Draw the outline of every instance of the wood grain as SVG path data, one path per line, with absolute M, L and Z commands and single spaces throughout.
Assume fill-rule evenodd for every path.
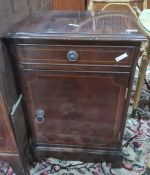
M 147 7 L 149 10 L 150 6 L 150 1 L 148 0 L 147 1 Z
M 86 1 L 84 0 L 67 0 L 69 1 L 65 0 L 53 0 L 53 9 L 58 10 L 85 10 L 86 5 Z

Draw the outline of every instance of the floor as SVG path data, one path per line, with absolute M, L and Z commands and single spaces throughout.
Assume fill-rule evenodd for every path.
M 37 164 L 35 167 L 30 170 L 30 174 L 33 175 L 83 175 L 81 174 L 90 175 L 142 175 L 146 174 L 145 172 L 148 153 L 150 153 L 150 120 L 135 119 L 129 118 L 127 121 L 126 125 L 126 129 L 124 134 L 123 147 L 124 160 L 123 163 L 123 168 L 119 169 L 111 169 L 111 165 L 104 162 L 95 164 L 96 163 L 85 163 L 77 161 L 63 161 L 52 158 L 46 159 L 46 160 L 42 162 Z

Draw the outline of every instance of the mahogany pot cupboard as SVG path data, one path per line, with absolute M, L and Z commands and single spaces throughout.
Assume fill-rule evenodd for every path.
M 3 37 L 3 42 L 8 51 L 10 60 L 12 64 L 19 93 L 23 95 L 23 103 L 25 118 L 29 132 L 30 148 L 34 161 L 38 161 L 46 157 L 52 157 L 69 160 L 79 160 L 87 162 L 98 162 L 102 161 L 111 162 L 113 167 L 121 167 L 123 155 L 122 152 L 122 140 L 131 90 L 136 64 L 139 54 L 141 42 L 146 39 L 142 34 L 134 18 L 130 12 L 97 12 L 94 17 L 90 12 L 80 12 L 51 11 L 36 13 L 22 21 Z M 17 132 L 21 132 L 20 128 Z

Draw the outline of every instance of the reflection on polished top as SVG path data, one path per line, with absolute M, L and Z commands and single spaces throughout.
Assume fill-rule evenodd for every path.
M 27 18 L 21 22 L 13 28 L 12 32 L 8 33 L 9 37 L 16 38 L 43 38 L 47 39 L 51 38 L 56 39 L 76 39 L 86 40 L 87 38 L 93 40 L 142 40 L 145 38 L 139 29 L 136 20 L 133 15 L 129 12 L 122 11 L 114 12 L 107 11 L 103 12 L 100 12 L 93 14 L 90 12 L 84 12 L 62 11 L 48 11 L 44 12 L 39 12 Z

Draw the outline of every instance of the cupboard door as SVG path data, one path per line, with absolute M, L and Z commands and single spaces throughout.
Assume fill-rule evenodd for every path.
M 67 145 L 88 148 L 98 148 L 105 147 L 107 148 L 112 147 L 117 148 L 118 142 L 119 140 L 120 126 L 123 119 L 126 100 L 126 90 L 128 85 L 129 73 L 91 73 L 63 73 L 58 71 L 54 72 L 46 71 L 21 71 L 21 76 L 24 98 L 28 113 L 28 117 L 32 131 L 35 143 L 54 144 Z
M 86 0 L 68 0 L 70 1 L 64 0 L 53 0 L 53 9 L 58 10 L 85 10 L 86 4 Z

